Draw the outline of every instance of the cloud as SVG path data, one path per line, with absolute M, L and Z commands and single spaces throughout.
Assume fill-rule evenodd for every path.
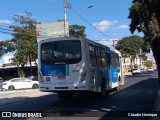
M 112 25 L 118 22 L 115 20 L 112 21 L 105 21 L 97 22 L 93 23 L 93 26 L 97 28 L 97 29 L 101 31 L 105 31 L 107 29 Z
M 0 24 L 12 24 L 12 21 L 8 20 L 0 20 Z
M 118 26 L 118 28 L 128 29 L 130 27 L 127 25 L 122 25 Z

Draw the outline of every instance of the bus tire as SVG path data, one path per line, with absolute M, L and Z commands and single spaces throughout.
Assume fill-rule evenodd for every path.
M 58 92 L 58 97 L 61 98 L 59 99 L 64 101 L 72 99 L 72 93 L 71 92 L 67 92 L 61 91 L 62 92 Z
M 121 89 L 119 87 L 115 87 L 114 89 L 113 87 L 113 91 L 117 92 Z
M 121 85 L 121 77 L 119 75 L 118 80 L 118 85 Z

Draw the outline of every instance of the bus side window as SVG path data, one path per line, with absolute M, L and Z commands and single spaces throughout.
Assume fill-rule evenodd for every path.
M 106 53 L 106 65 L 109 69 L 110 67 L 111 61 L 111 57 L 109 53 Z
M 105 52 L 105 50 L 103 48 L 101 51 L 101 58 L 102 66 L 106 66 L 106 65 Z
M 116 58 L 114 53 L 111 53 L 111 63 L 112 67 L 116 67 Z
M 97 66 L 100 66 L 101 64 L 100 54 L 100 50 L 97 46 L 96 51 L 97 55 L 96 53 L 97 62 Z
M 111 53 L 111 62 L 113 63 L 111 63 L 113 67 L 119 67 L 119 56 L 115 53 Z
M 96 56 L 95 53 L 96 55 L 95 48 L 93 45 L 89 45 L 89 50 L 90 58 L 91 66 L 95 66 L 96 64 Z

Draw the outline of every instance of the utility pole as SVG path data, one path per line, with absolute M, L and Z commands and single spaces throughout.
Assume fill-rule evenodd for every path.
M 66 0 L 63 0 L 64 8 L 64 33 L 66 37 L 69 37 L 68 27 L 66 23 L 67 19 L 66 11 L 67 7 L 67 5 Z
M 116 45 L 118 41 L 118 40 L 112 40 L 113 42 L 113 47 L 114 49 Z
M 140 47 L 140 63 L 141 67 L 143 67 L 142 64 L 142 51 Z
M 115 48 L 115 40 L 113 40 L 113 48 Z

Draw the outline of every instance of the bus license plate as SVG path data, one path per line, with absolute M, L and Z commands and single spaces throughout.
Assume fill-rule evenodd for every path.
M 46 77 L 46 82 L 50 82 L 50 77 Z
M 60 80 L 65 80 L 66 79 L 65 76 L 58 76 L 57 79 Z

